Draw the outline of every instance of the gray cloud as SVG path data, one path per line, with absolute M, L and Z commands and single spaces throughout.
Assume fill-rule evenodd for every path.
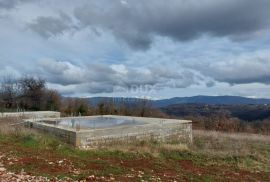
M 19 4 L 21 3 L 25 3 L 30 2 L 35 0 L 0 0 L 0 9 L 11 9 L 15 7 Z
M 200 83 L 204 83 L 206 87 L 211 87 L 215 86 L 216 82 L 224 82 L 232 85 L 237 84 L 246 84 L 255 83 L 270 84 L 270 74 L 269 70 L 270 66 L 270 60 L 268 55 L 258 55 L 260 54 L 252 56 L 246 55 L 233 58 L 230 60 L 206 63 L 195 65 L 190 65 L 187 67 L 183 67 L 179 70 L 173 70 L 168 68 L 168 67 L 154 66 L 150 68 L 141 68 L 139 69 L 127 67 L 123 65 L 115 65 L 91 64 L 84 67 L 77 66 L 67 62 L 59 62 L 51 60 L 46 62 L 47 64 L 41 63 L 44 73 L 50 82 L 64 85 L 75 84 L 82 86 L 83 90 L 86 90 L 92 93 L 104 92 L 108 93 L 113 92 L 115 88 L 129 89 L 149 86 L 153 89 L 174 88 L 186 88 L 192 85 L 200 85 Z
M 93 26 L 103 28 L 109 30 L 118 38 L 123 40 L 132 47 L 139 49 L 144 49 L 150 46 L 153 35 L 157 35 L 169 37 L 181 41 L 185 41 L 193 39 L 203 34 L 210 34 L 216 36 L 227 36 L 235 38 L 244 34 L 247 39 L 252 37 L 246 36 L 260 30 L 269 27 L 270 7 L 270 1 L 266 0 L 215 0 L 204 0 L 200 1 L 194 0 L 149 0 L 145 1 L 131 0 L 126 0 L 124 4 L 120 1 L 110 1 L 102 0 L 100 1 L 90 2 L 82 7 L 75 9 L 74 13 L 76 18 L 80 21 L 83 26 Z
M 80 67 L 77 66 L 65 61 L 56 61 L 52 59 L 46 59 L 39 62 L 39 65 L 43 75 L 48 81 L 52 83 L 56 83 L 64 85 L 80 84 L 84 82 L 85 76 L 86 74 L 85 70 Z
M 215 82 L 213 81 L 210 81 L 206 82 L 206 84 L 207 87 L 211 87 L 215 86 Z
M 105 84 L 101 82 L 89 82 L 91 83 L 87 83 L 81 84 L 76 86 L 76 89 L 80 90 L 80 92 L 85 93 L 90 93 L 94 94 L 103 93 L 112 93 L 114 90 L 114 85 L 109 83 Z
M 87 92 L 92 93 L 111 93 L 115 91 L 115 89 L 122 89 L 127 90 L 136 88 L 137 89 L 162 89 L 167 87 L 176 88 L 185 88 L 190 86 L 194 84 L 198 84 L 196 74 L 190 71 L 174 71 L 163 68 L 145 68 L 141 69 L 129 68 L 123 65 L 115 65 L 93 64 L 82 66 L 75 65 L 69 62 L 59 61 L 55 61 L 51 59 L 47 59 L 39 62 L 43 76 L 51 83 L 55 84 L 59 84 L 65 86 L 72 85 L 76 85 L 76 89 Z
M 72 29 L 71 21 L 70 17 L 63 13 L 62 14 L 61 12 L 59 17 L 39 17 L 33 22 L 27 25 L 33 31 L 37 33 L 43 37 L 48 38 L 52 36 L 56 36 L 62 34 L 66 31 Z
M 0 76 L 12 73 L 17 77 L 25 74 L 41 76 L 47 79 L 52 88 L 60 89 L 61 93 L 79 95 L 83 93 L 106 93 L 117 92 L 121 94 L 135 87 L 146 90 L 157 89 L 160 94 L 174 96 L 183 92 L 187 95 L 198 93 L 204 89 L 206 94 L 232 93 L 231 89 L 237 89 L 244 91 L 252 87 L 260 93 L 260 87 L 266 90 L 270 87 L 270 78 L 269 69 L 270 65 L 269 42 L 270 1 L 266 0 L 152 0 L 143 1 L 139 0 L 114 1 L 108 0 L 80 0 L 75 2 L 71 0 L 48 0 L 40 2 L 42 0 L 0 0 L 0 38 L 2 42 L 0 52 Z M 145 50 L 151 47 L 151 49 L 145 52 L 135 51 L 119 45 L 119 41 L 125 43 L 135 49 Z M 51 40 L 45 41 L 33 35 L 33 32 Z M 37 61 L 45 57 L 50 57 L 55 59 L 45 59 L 37 63 Z M 190 41 L 198 38 L 204 36 L 196 41 Z M 242 42 L 249 39 L 253 41 Z M 185 89 L 175 89 L 171 88 L 187 88 Z M 59 8 L 63 12 L 59 14 Z M 25 24 L 29 28 L 25 30 Z M 194 89 L 193 85 L 198 85 Z M 224 91 L 225 86 L 228 90 Z M 141 95 L 136 93 L 132 95 Z M 148 93 L 144 95 L 152 95 Z
M 270 1 L 266 0 L 209 0 L 203 0 L 199 1 L 195 0 L 154 0 L 140 1 L 136 0 L 116 1 L 101 0 L 97 1 L 89 1 L 82 6 L 78 7 L 74 6 L 74 14 L 69 16 L 73 16 L 80 22 L 81 28 L 90 26 L 92 30 L 102 29 L 113 34 L 119 40 L 125 41 L 131 48 L 144 50 L 149 48 L 155 36 L 168 37 L 178 41 L 187 41 L 198 38 L 200 36 L 206 34 L 214 36 L 227 36 L 234 40 L 246 40 L 257 36 L 256 32 L 270 28 Z M 51 36 L 61 35 L 63 32 L 68 31 L 76 27 L 68 16 L 62 14 L 58 17 L 52 17 L 40 16 L 35 21 L 28 25 L 28 27 L 42 36 L 47 38 Z M 9 2 L 8 4 L 2 6 L 9 6 Z M 11 1 L 18 2 L 16 0 Z
M 203 75 L 209 76 L 218 81 L 222 82 L 226 82 L 233 85 L 234 84 L 244 84 L 255 83 L 270 84 L 270 74 L 269 70 L 270 66 L 270 57 L 263 56 L 259 56 L 249 57 L 247 56 L 236 58 L 231 60 L 211 63 L 210 64 L 206 66 L 206 65 L 199 67 L 196 68 L 201 71 Z
M 69 67 L 67 62 L 58 62 L 51 59 L 44 59 L 43 61 L 42 59 L 39 63 L 43 69 L 44 69 L 48 72 L 52 74 L 61 74 L 68 69 L 69 69 Z
M 5 67 L 0 68 L 0 80 L 3 78 L 7 77 L 16 78 L 20 77 L 21 76 L 19 72 L 11 67 L 7 66 L 3 66 Z
M 18 0 L 0 0 L 0 8 L 7 9 L 13 8 L 16 4 L 17 4 Z

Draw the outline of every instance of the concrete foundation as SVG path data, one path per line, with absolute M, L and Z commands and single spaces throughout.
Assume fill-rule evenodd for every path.
M 109 145 L 117 143 L 129 143 L 140 140 L 172 141 L 181 141 L 185 143 L 192 143 L 192 122 L 188 120 L 177 120 L 173 119 L 153 118 L 132 117 L 124 116 L 117 116 L 107 115 L 105 116 L 96 116 L 82 117 L 85 118 L 105 117 L 112 118 L 127 119 L 131 119 L 144 122 L 146 124 L 140 125 L 129 125 L 117 126 L 108 128 L 90 129 L 83 129 L 58 126 L 56 124 L 59 119 L 44 119 L 28 120 L 28 126 L 39 130 L 56 136 L 68 143 L 78 147 L 91 147 Z M 76 120 L 76 117 L 72 118 Z
M 32 112 L 6 112 L 0 113 L 0 118 L 7 117 L 17 117 L 33 119 L 48 118 L 60 118 L 60 112 L 48 111 L 34 111 Z

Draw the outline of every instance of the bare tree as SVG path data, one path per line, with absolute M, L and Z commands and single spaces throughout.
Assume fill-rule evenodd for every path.
M 61 97 L 59 93 L 55 90 L 47 90 L 49 89 L 45 90 L 44 99 L 44 104 L 46 105 L 42 106 L 42 109 L 54 111 L 56 110 L 60 110 L 61 106 Z
M 7 75 L 3 77 L 1 81 L 0 94 L 0 98 L 1 106 L 4 108 L 8 109 L 15 108 L 16 106 L 16 99 L 18 92 L 18 85 L 15 78 L 11 75 Z
M 21 94 L 20 92 L 20 103 L 23 107 L 24 108 L 32 110 L 42 110 L 43 100 L 44 102 L 45 86 L 45 80 L 41 79 L 42 78 L 29 77 L 25 77 L 21 79 L 18 81 Z
M 67 116 L 76 115 L 82 115 L 82 116 L 91 114 L 91 110 L 90 106 L 85 99 L 75 98 L 64 98 L 61 105 L 62 105 L 61 110 L 63 114 Z

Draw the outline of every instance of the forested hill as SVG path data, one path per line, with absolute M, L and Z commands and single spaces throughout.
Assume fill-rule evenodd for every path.
M 265 99 L 261 98 L 261 99 L 250 98 L 235 96 L 194 96 L 192 97 L 176 97 L 168 99 L 156 100 L 149 100 L 152 104 L 152 106 L 157 107 L 165 107 L 170 105 L 185 104 L 204 104 L 223 105 L 242 105 L 255 104 L 257 105 L 270 104 L 270 99 Z M 94 97 L 92 98 L 88 98 L 89 103 L 93 105 L 95 105 L 103 101 L 112 101 L 117 104 L 118 103 L 125 103 L 134 104 L 143 100 L 143 99 L 130 98 L 110 97 Z

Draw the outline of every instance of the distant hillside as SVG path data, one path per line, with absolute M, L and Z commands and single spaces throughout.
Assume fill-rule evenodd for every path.
M 167 106 L 160 108 L 162 112 L 170 116 L 173 116 L 181 118 L 185 118 L 186 117 L 191 116 L 199 118 L 204 117 L 210 118 L 214 115 L 219 117 L 221 113 L 225 113 L 231 115 L 229 116 L 233 117 L 246 121 L 254 121 L 263 120 L 269 118 L 270 118 L 270 105 L 246 105 L 248 104 L 242 105 L 218 105 L 192 104 L 178 104 L 174 105 Z
M 236 96 L 194 96 L 192 97 L 177 97 L 169 99 L 157 100 L 150 100 L 151 103 L 152 101 L 152 105 L 156 107 L 165 107 L 170 105 L 185 104 L 202 104 L 229 105 L 237 105 L 256 104 L 260 105 L 265 104 L 270 104 L 270 99 L 258 99 L 248 98 Z M 108 100 L 112 101 L 116 104 L 122 103 L 129 104 L 135 104 L 138 102 L 143 101 L 143 99 L 132 98 L 128 98 L 114 97 L 116 98 L 108 97 L 94 97 L 92 98 L 88 98 L 88 102 L 92 104 L 93 105 L 97 105 L 99 102 L 104 101 L 108 101 Z
M 249 98 L 234 96 L 195 96 L 193 97 L 177 97 L 169 99 L 160 100 L 154 101 L 154 105 L 157 107 L 165 107 L 170 105 L 181 104 L 207 104 L 226 105 L 236 105 L 255 104 L 270 104 L 270 99 L 257 99 Z
M 93 97 L 91 98 L 87 98 L 87 99 L 89 103 L 90 104 L 94 106 L 95 106 L 102 102 L 112 102 L 117 105 L 119 104 L 123 104 L 123 103 L 128 105 L 133 104 L 135 104 L 141 101 L 143 101 L 143 99 L 132 98 L 116 97 Z M 150 102 L 152 102 L 151 100 Z

